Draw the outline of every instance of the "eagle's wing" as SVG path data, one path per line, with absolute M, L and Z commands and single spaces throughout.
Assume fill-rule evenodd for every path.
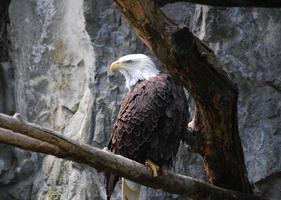
M 108 147 L 113 153 L 121 155 L 137 161 L 142 162 L 139 158 L 141 153 L 147 149 L 142 149 L 142 147 L 149 143 L 155 132 L 155 130 L 159 125 L 159 121 L 162 116 L 166 114 L 165 111 L 170 102 L 174 99 L 170 82 L 164 77 L 161 76 L 153 78 L 152 80 L 145 80 L 137 84 L 128 94 L 123 101 L 113 129 L 110 143 Z
M 185 98 L 183 92 L 182 88 L 176 85 L 174 80 L 166 74 L 160 75 L 151 79 L 142 81 L 136 84 L 134 88 L 130 91 L 123 101 L 113 129 L 111 138 L 107 148 L 114 153 L 135 160 L 144 164 L 146 158 L 145 156 L 147 149 L 151 143 L 157 141 L 158 145 L 160 139 L 164 143 L 168 142 L 164 140 L 173 140 L 169 142 L 177 141 L 178 145 L 181 138 L 181 130 L 177 131 L 179 135 L 173 134 L 173 129 L 177 128 L 179 122 L 175 120 L 185 121 L 184 116 L 178 118 L 175 116 L 183 112 L 185 102 L 179 102 L 179 105 L 175 104 L 177 100 L 181 101 Z M 111 194 L 117 181 L 116 176 L 109 178 L 111 175 L 107 174 L 107 192 Z M 170 152 L 165 156 L 172 157 L 171 152 L 176 150 L 171 149 L 166 149 Z M 179 147 L 175 143 L 176 149 Z M 173 158 L 166 158 L 169 160 Z

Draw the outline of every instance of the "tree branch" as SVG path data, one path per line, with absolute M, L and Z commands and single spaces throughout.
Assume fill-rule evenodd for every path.
M 281 3 L 280 0 L 156 0 L 157 3 L 161 6 L 163 6 L 169 3 L 182 2 L 187 2 L 191 3 L 207 5 L 211 6 L 226 7 L 258 7 L 279 8 L 281 7 Z
M 205 169 L 209 182 L 217 186 L 243 192 L 252 192 L 251 186 L 248 180 L 244 160 L 244 156 L 238 132 L 237 107 L 238 92 L 237 87 L 231 80 L 229 76 L 224 71 L 224 66 L 218 62 L 213 52 L 201 41 L 192 34 L 187 27 L 180 27 L 167 18 L 161 10 L 157 6 L 156 0 L 140 0 L 136 2 L 135 0 L 115 0 L 121 10 L 144 43 L 150 48 L 171 74 L 176 78 L 182 81 L 185 88 L 189 91 L 195 102 L 197 110 L 197 114 L 194 121 L 193 128 L 203 139 L 204 143 L 200 152 L 204 160 Z
M 172 193 L 181 195 L 196 200 L 212 199 L 221 200 L 225 199 L 232 200 L 266 200 L 265 198 L 229 190 L 213 186 L 204 182 L 190 177 L 168 172 L 164 175 L 157 177 L 152 177 L 150 170 L 148 168 L 141 164 L 123 157 L 99 149 L 67 138 L 53 131 L 25 121 L 2 114 L 0 114 L 0 138 L 0 142 L 16 146 L 25 149 L 38 152 L 45 153 L 80 163 L 83 163 L 95 168 L 100 171 L 111 172 L 141 184 L 157 189 L 161 188 L 163 190 Z
M 6 129 L 0 128 L 0 141 L 3 143 L 15 146 L 23 149 L 30 150 L 37 152 L 54 155 L 54 156 L 64 158 L 62 157 L 66 157 L 66 153 L 56 146 L 49 143 L 32 138 Z

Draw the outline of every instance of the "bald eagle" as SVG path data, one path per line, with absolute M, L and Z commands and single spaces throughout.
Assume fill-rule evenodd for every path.
M 108 148 L 112 153 L 120 155 L 136 161 L 143 164 L 147 164 L 151 169 L 154 177 L 158 175 L 159 167 L 171 166 L 178 150 L 181 139 L 182 140 L 187 120 L 187 103 L 183 88 L 180 84 L 169 75 L 165 73 L 161 73 L 156 67 L 152 60 L 147 56 L 143 54 L 131 54 L 122 57 L 111 64 L 110 69 L 113 72 L 119 71 L 125 78 L 126 82 L 126 86 L 129 90 L 127 96 L 123 99 L 120 110 L 116 119 L 108 146 Z M 140 185 L 126 179 L 122 179 L 122 192 L 123 200 L 137 200 L 139 196 Z M 107 198 L 109 200 L 119 177 L 113 174 L 107 173 L 105 177 Z

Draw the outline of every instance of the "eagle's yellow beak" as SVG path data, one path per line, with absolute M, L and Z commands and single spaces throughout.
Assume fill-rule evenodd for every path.
M 112 63 L 110 67 L 110 71 L 113 72 L 118 71 L 122 69 L 124 69 L 124 67 L 122 63 L 123 62 L 117 61 L 116 61 Z

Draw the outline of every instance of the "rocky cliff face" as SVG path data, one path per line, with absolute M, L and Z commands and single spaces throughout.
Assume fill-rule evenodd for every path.
M 12 0 L 9 7 L 10 24 L 7 32 L 10 39 L 10 59 L 0 60 L 0 111 L 8 113 L 18 112 L 28 120 L 56 130 L 71 138 L 103 148 L 108 140 L 113 122 L 119 108 L 121 100 L 126 93 L 121 75 L 108 75 L 108 65 L 119 56 L 129 53 L 140 52 L 150 53 L 136 36 L 111 0 L 63 0 L 59 1 L 51 0 Z M 249 178 L 256 185 L 256 191 L 272 197 L 280 197 L 281 167 L 280 155 L 281 151 L 281 78 L 280 57 L 281 36 L 281 9 L 264 9 L 214 8 L 203 6 L 196 6 L 185 3 L 166 5 L 163 10 L 178 23 L 188 25 L 197 36 L 205 41 L 216 53 L 222 62 L 226 64 L 228 71 L 234 75 L 240 90 L 239 109 L 240 133 L 244 149 Z M 0 199 L 47 199 L 51 200 L 68 199 L 80 200 L 93 199 L 105 199 L 103 175 L 86 166 L 48 156 L 41 155 L 1 145 L 0 154 Z M 174 169 L 177 172 L 199 178 L 204 179 L 205 175 L 200 157 L 187 151 L 185 147 L 181 147 Z M 150 189 L 143 188 L 142 199 L 182 199 L 177 196 Z M 120 199 L 120 185 L 112 199 Z

